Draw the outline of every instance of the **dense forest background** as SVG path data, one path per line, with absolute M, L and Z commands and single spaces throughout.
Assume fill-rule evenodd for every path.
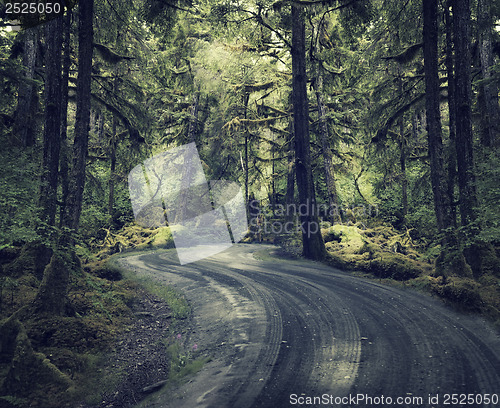
M 62 319 L 71 330 L 99 330 L 110 337 L 125 323 L 117 316 L 111 325 L 96 328 L 91 313 L 109 313 L 111 305 L 95 309 L 106 295 L 126 288 L 106 288 L 114 273 L 94 263 L 124 249 L 153 247 L 155 241 L 170 246 L 170 234 L 135 224 L 126 179 L 131 169 L 156 153 L 195 141 L 208 179 L 227 179 L 241 184 L 247 204 L 257 202 L 263 213 L 258 223 L 269 230 L 249 232 L 246 241 L 271 241 L 306 257 L 427 288 L 449 300 L 499 319 L 500 185 L 500 4 L 491 0 L 322 1 L 308 0 L 287 1 L 79 0 L 61 15 L 9 14 L 7 4 L 0 6 L 0 192 L 0 302 L 2 317 L 2 402 L 21 405 L 29 391 L 19 378 L 32 378 L 33 371 L 24 372 L 16 350 L 21 346 L 32 351 L 30 365 L 48 371 L 56 393 L 69 388 L 69 372 L 84 372 L 71 366 L 94 345 L 74 349 L 75 338 L 67 342 L 67 357 L 41 358 L 63 344 L 44 339 L 42 326 Z M 305 227 L 286 234 L 269 226 L 289 220 Z M 303 204 L 309 210 L 300 215 L 275 210 Z M 87 291 L 94 293 L 90 306 L 83 307 Z M 257 215 L 249 210 L 249 222 Z

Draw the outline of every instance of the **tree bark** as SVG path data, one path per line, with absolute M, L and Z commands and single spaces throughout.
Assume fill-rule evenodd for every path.
M 79 3 L 79 33 L 78 68 L 77 91 L 76 101 L 77 105 L 75 123 L 75 135 L 73 147 L 73 164 L 71 173 L 69 194 L 68 194 L 66 218 L 64 225 L 74 230 L 78 230 L 82 206 L 88 150 L 88 143 L 90 119 L 91 97 L 91 78 L 93 43 L 93 0 L 81 0 Z
M 453 54 L 453 24 L 450 10 L 451 4 L 451 0 L 449 0 L 445 8 L 446 42 L 446 59 L 445 59 L 447 74 L 448 93 L 449 129 L 449 134 L 447 174 L 447 189 L 448 201 L 450 204 L 450 217 L 453 227 L 457 227 L 457 220 L 455 198 L 456 164 L 456 122 L 455 93 L 454 57 Z
M 62 19 L 56 18 L 45 24 L 46 45 L 45 58 L 45 122 L 43 138 L 43 152 L 41 176 L 41 180 L 39 194 L 39 204 L 41 221 L 51 225 L 55 225 L 55 218 L 57 207 L 57 194 L 59 159 L 61 142 L 60 138 L 61 122 L 61 59 L 62 37 Z
M 423 25 L 425 86 L 426 96 L 426 115 L 427 121 L 428 143 L 431 171 L 431 181 L 437 225 L 439 230 L 443 230 L 449 226 L 449 206 L 447 202 L 444 185 L 444 168 L 440 106 L 439 74 L 438 67 L 438 35 L 437 12 L 437 0 L 423 0 L 423 11 L 424 21 Z
M 287 141 L 288 148 L 287 161 L 287 180 L 285 200 L 286 208 L 287 208 L 286 215 L 286 222 L 292 222 L 294 214 L 288 210 L 294 203 L 295 183 L 295 162 L 294 141 L 293 120 L 294 119 L 290 118 L 289 127 L 289 131 Z
M 61 227 L 63 224 L 63 220 L 66 209 L 66 203 L 68 194 L 69 172 L 69 149 L 67 137 L 67 128 L 68 122 L 67 118 L 68 108 L 69 73 L 71 64 L 71 26 L 72 14 L 69 9 L 63 20 L 63 49 L 62 72 L 62 83 L 61 90 L 62 94 L 61 111 L 61 142 L 60 165 L 61 189 L 61 193 L 60 218 L 59 223 Z
M 401 203 L 403 224 L 407 223 L 406 222 L 406 218 L 408 213 L 408 180 L 406 167 L 407 155 L 407 140 L 405 136 L 405 131 L 404 114 L 398 120 L 399 129 L 400 161 L 401 185 L 402 195 L 402 199 Z M 403 95 L 403 85 L 402 70 L 399 65 L 397 70 L 398 82 L 398 90 L 400 95 Z M 398 37 L 398 43 L 399 41 L 399 35 Z
M 117 137 L 117 133 L 118 119 L 113 115 L 112 124 L 112 128 L 110 144 L 110 177 L 108 183 L 109 192 L 108 203 L 108 214 L 113 217 L 114 211 L 115 196 L 116 168 L 116 151 L 118 143 Z M 119 87 L 119 83 L 118 79 L 120 75 L 120 71 L 118 67 L 115 68 L 115 77 L 113 83 L 113 92 L 118 95 Z
M 404 134 L 404 130 L 403 119 L 400 119 L 400 132 L 401 136 L 400 143 L 400 163 L 401 181 L 402 197 L 402 201 L 401 205 L 402 207 L 402 211 L 403 223 L 406 223 L 406 218 L 408 214 L 408 180 L 406 166 L 407 147 L 407 143 Z
M 192 186 L 193 176 L 193 165 L 191 165 L 193 158 L 190 152 L 184 158 L 184 162 L 182 170 L 181 181 L 181 188 L 179 200 L 180 205 L 179 206 L 175 216 L 175 223 L 181 223 L 186 219 L 199 214 L 187 214 L 188 202 L 190 194 L 189 193 Z M 188 138 L 188 143 L 195 143 L 197 134 L 198 124 L 198 117 L 200 97 L 200 91 L 195 91 L 193 95 L 193 99 L 191 107 L 191 113 L 189 122 L 187 138 Z
M 338 198 L 335 179 L 335 175 L 332 162 L 333 155 L 329 145 L 329 138 L 328 125 L 326 119 L 326 109 L 323 98 L 323 73 L 321 63 L 318 66 L 317 77 L 315 83 L 316 98 L 318 106 L 319 126 L 321 141 L 323 161 L 323 167 L 324 169 L 329 208 L 328 219 L 333 224 L 339 219 Z
M 319 260 L 325 258 L 326 252 L 320 229 L 316 210 L 310 153 L 307 86 L 305 51 L 305 22 L 303 10 L 298 6 L 292 4 L 292 62 L 293 100 L 296 170 L 296 177 L 299 194 L 299 210 L 302 234 L 303 254 L 307 258 Z
M 480 137 L 482 145 L 488 147 L 492 146 L 496 141 L 500 127 L 500 109 L 498 101 L 498 86 L 493 82 L 487 82 L 480 85 L 481 98 L 477 98 L 480 106 Z M 491 79 L 491 69 L 494 65 L 494 61 L 492 47 L 492 35 L 491 0 L 478 0 L 478 42 L 480 62 L 481 74 L 483 80 L 487 81 Z
M 34 303 L 37 313 L 46 313 L 61 316 L 65 314 L 65 310 L 67 297 L 67 290 L 69 282 L 69 268 L 59 254 L 55 253 L 52 257 L 50 262 L 45 268 L 42 281 L 38 290 Z
M 472 95 L 471 78 L 470 22 L 470 7 L 469 0 L 454 0 L 453 5 L 454 39 L 456 60 L 455 89 L 456 93 L 455 105 L 456 109 L 456 147 L 458 170 L 458 177 L 461 223 L 464 227 L 476 219 L 475 209 L 477 202 L 475 183 L 473 152 L 473 140 L 471 116 Z
M 36 133 L 36 113 L 38 102 L 38 95 L 37 88 L 33 83 L 37 54 L 37 38 L 38 28 L 30 28 L 25 30 L 23 42 L 23 64 L 26 81 L 21 81 L 18 92 L 18 104 L 16 109 L 13 129 L 13 133 L 16 143 L 25 147 L 29 147 L 35 145 Z
M 108 210 L 108 214 L 113 217 L 114 213 L 115 191 L 116 173 L 116 151 L 118 142 L 116 132 L 117 134 L 117 119 L 113 117 L 112 128 L 112 132 L 110 144 L 110 172 L 109 185 Z
M 244 125 L 244 168 L 245 198 L 245 202 L 247 210 L 247 220 L 251 220 L 248 212 L 249 200 L 249 133 L 248 128 Z M 250 95 L 249 93 L 245 93 L 243 97 L 244 113 L 244 118 L 247 119 L 249 97 Z

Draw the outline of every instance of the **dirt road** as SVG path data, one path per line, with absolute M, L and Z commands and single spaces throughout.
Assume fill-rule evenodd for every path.
M 121 262 L 141 274 L 149 275 L 161 282 L 172 284 L 184 293 L 193 306 L 194 313 L 190 341 L 198 345 L 200 353 L 209 353 L 213 358 L 195 378 L 175 391 L 161 392 L 142 406 L 185 408 L 203 407 L 234 408 L 313 406 L 341 407 L 345 406 L 442 407 L 500 407 L 500 345 L 499 335 L 477 317 L 458 314 L 443 305 L 440 301 L 409 290 L 401 290 L 349 275 L 321 264 L 302 260 L 288 260 L 274 256 L 276 248 L 271 246 L 239 244 L 211 258 L 180 267 L 174 251 L 125 257 Z

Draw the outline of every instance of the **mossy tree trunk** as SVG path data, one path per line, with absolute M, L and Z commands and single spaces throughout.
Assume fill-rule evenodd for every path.
M 91 97 L 91 79 L 93 44 L 93 0 L 81 0 L 79 3 L 79 35 L 78 68 L 75 127 L 75 138 L 74 138 L 72 159 L 73 163 L 71 173 L 67 203 L 67 210 L 65 213 L 64 225 L 74 230 L 78 230 L 82 206 L 88 151 L 88 144 L 90 117 Z
M 175 223 L 180 224 L 186 219 L 199 214 L 187 214 L 188 202 L 189 199 L 193 181 L 196 176 L 194 173 L 196 166 L 195 158 L 192 151 L 190 149 L 184 157 L 184 161 L 182 169 L 181 180 L 181 189 L 178 201 L 180 204 L 176 210 L 175 220 L 167 220 L 170 222 L 175 221 Z M 187 143 L 195 143 L 198 130 L 198 118 L 200 99 L 200 90 L 193 92 L 193 98 L 190 111 L 190 116 L 187 137 Z
M 71 380 L 46 358 L 45 354 L 34 352 L 26 330 L 23 324 L 13 315 L 0 326 L 0 362 L 5 363 L 11 363 L 0 388 L 0 395 L 6 395 L 25 398 L 34 392 L 38 392 L 50 388 L 52 392 L 55 390 L 63 391 L 67 389 L 72 385 Z
M 57 252 L 52 257 L 50 263 L 46 266 L 41 284 L 40 285 L 34 304 L 36 312 L 44 314 L 44 313 L 61 316 L 65 314 L 67 294 L 67 289 L 69 282 L 69 267 Z
M 49 225 L 54 225 L 57 207 L 57 191 L 60 147 L 61 143 L 60 137 L 61 123 L 61 64 L 62 30 L 63 28 L 62 19 L 56 18 L 45 24 L 45 40 L 46 44 L 45 57 L 45 119 L 43 139 L 43 153 L 39 197 L 40 216 L 41 220 Z
M 36 120 L 35 120 L 38 102 L 38 90 L 33 81 L 35 74 L 35 69 L 37 56 L 38 28 L 29 28 L 24 31 L 23 46 L 23 62 L 24 74 L 27 81 L 21 81 L 19 86 L 18 97 L 18 104 L 15 112 L 13 134 L 19 144 L 25 147 L 33 146 L 35 143 L 36 131 Z
M 69 88 L 69 76 L 71 65 L 71 27 L 72 15 L 71 11 L 67 11 L 67 13 L 64 17 L 63 38 L 62 80 L 61 93 L 62 91 L 61 114 L 61 141 L 60 164 L 61 192 L 60 217 L 59 222 L 59 226 L 62 226 L 68 192 L 69 174 L 69 162 L 68 164 L 69 154 L 67 133 L 68 119 L 68 106 L 69 96 L 68 92 Z
M 289 122 L 287 140 L 287 180 L 285 198 L 285 202 L 287 209 L 294 203 L 295 183 L 295 162 L 294 141 L 293 122 L 292 117 Z M 286 210 L 286 222 L 293 222 L 293 212 Z
M 476 214 L 477 200 L 475 182 L 473 152 L 473 140 L 471 112 L 472 106 L 470 28 L 470 5 L 469 0 L 455 0 L 452 4 L 453 9 L 454 39 L 456 62 L 455 92 L 456 124 L 456 147 L 458 170 L 458 180 L 461 222 L 462 226 L 468 225 L 476 220 Z
M 424 43 L 423 47 L 424 55 L 425 86 L 426 98 L 426 109 L 428 140 L 428 147 L 430 160 L 431 180 L 434 202 L 434 207 L 438 229 L 443 230 L 450 225 L 449 218 L 449 207 L 444 187 L 444 166 L 441 122 L 440 111 L 440 96 L 438 62 L 438 37 L 437 4 L 437 0 L 423 0 L 423 35 Z
M 118 145 L 118 139 L 117 132 L 118 120 L 116 116 L 113 116 L 112 123 L 112 129 L 110 143 L 110 175 L 108 183 L 109 192 L 108 203 L 108 214 L 113 217 L 114 213 L 115 193 L 115 184 L 117 180 L 116 169 L 116 162 L 117 160 L 116 153 Z M 120 71 L 118 65 L 115 69 L 115 77 L 113 81 L 113 91 L 118 94 L 119 87 L 119 83 Z
M 305 24 L 304 11 L 300 6 L 292 5 L 292 66 L 294 129 L 295 139 L 296 173 L 296 177 L 299 194 L 299 204 L 306 210 L 301 212 L 300 220 L 302 232 L 303 254 L 307 258 L 319 260 L 326 256 L 326 251 L 319 226 L 319 221 L 316 214 L 314 189 L 311 164 L 310 149 L 308 104 L 306 66 L 305 54 L 306 50 L 305 37 Z
M 245 124 L 243 134 L 244 132 L 244 165 L 243 163 L 244 171 L 245 195 L 245 202 L 247 210 L 247 219 L 249 219 L 248 209 L 249 191 L 249 138 L 250 134 L 248 129 Z M 243 96 L 244 118 L 247 119 L 248 113 L 248 106 L 250 94 L 246 92 Z
M 451 0 L 448 0 L 445 9 L 446 43 L 446 59 L 445 59 L 447 75 L 448 93 L 449 129 L 449 140 L 447 160 L 447 190 L 448 200 L 450 204 L 450 216 L 453 227 L 457 228 L 457 219 L 455 199 L 456 165 L 456 122 L 455 93 L 455 80 L 454 69 L 453 46 L 453 25 L 451 13 Z
M 317 76 L 315 83 L 315 90 L 318 107 L 319 127 L 321 138 L 321 144 L 326 185 L 329 207 L 329 220 L 333 225 L 338 219 L 339 214 L 338 209 L 338 197 L 335 178 L 335 174 L 332 161 L 333 159 L 333 155 L 329 145 L 329 139 L 328 124 L 326 118 L 326 107 L 324 103 L 323 92 L 323 67 L 319 62 Z
M 481 98 L 478 97 L 479 110 L 480 114 L 480 135 L 481 143 L 486 147 L 492 146 L 496 141 L 500 127 L 500 109 L 498 101 L 498 94 L 499 90 L 497 84 L 491 80 L 494 63 L 492 29 L 491 4 L 491 0 L 478 0 L 477 7 L 478 28 L 477 32 L 478 36 L 478 44 L 481 73 L 482 78 L 485 82 L 480 85 Z

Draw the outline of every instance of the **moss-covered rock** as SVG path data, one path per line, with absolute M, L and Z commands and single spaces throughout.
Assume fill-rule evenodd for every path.
M 90 349 L 104 349 L 111 344 L 117 333 L 116 328 L 108 324 L 98 316 L 89 316 L 84 318 L 72 317 L 57 317 L 37 319 L 26 323 L 27 329 L 34 345 L 38 348 L 43 347 L 48 347 L 67 348 L 80 352 L 84 352 Z
M 330 241 L 340 241 L 343 249 L 347 252 L 354 253 L 358 253 L 361 248 L 364 244 L 364 240 L 361 234 L 359 229 L 355 226 L 341 225 L 337 224 L 326 230 L 324 234 L 327 238 L 331 237 Z
M 54 253 L 50 262 L 47 266 L 44 272 L 43 278 L 34 303 L 35 310 L 39 313 L 46 313 L 58 315 L 62 315 L 65 314 L 66 308 L 66 298 L 68 287 L 70 272 L 70 268 L 62 256 L 58 253 Z
M 467 262 L 470 266 L 473 274 L 476 279 L 484 275 L 491 275 L 500 276 L 500 260 L 497 256 L 494 247 L 488 243 L 475 243 L 464 249 L 464 255 Z
M 18 277 L 28 273 L 34 274 L 38 279 L 42 279 L 45 267 L 50 261 L 53 251 L 46 246 L 38 242 L 31 242 L 24 245 L 18 257 L 10 263 L 3 266 L 3 273 L 9 276 Z
M 342 237 L 340 236 L 342 235 L 339 230 L 338 232 L 331 227 L 327 228 L 325 228 L 321 229 L 322 236 L 325 243 L 325 244 L 331 242 L 335 241 L 336 242 L 341 242 Z
M 151 244 L 153 247 L 172 248 L 174 247 L 172 232 L 171 228 L 176 228 L 180 231 L 181 227 L 163 227 L 158 229 L 152 240 Z
M 48 391 L 45 387 L 61 392 L 67 389 L 71 386 L 71 380 L 64 374 L 41 353 L 34 352 L 23 324 L 16 319 L 9 319 L 0 326 L 0 330 L 3 339 L 6 334 L 6 340 L 2 342 L 3 349 L 2 358 L 10 357 L 9 369 L 6 376 L 0 388 L 0 394 L 6 396 L 11 396 L 24 397 L 42 391 Z
M 369 259 L 370 259 L 374 258 L 377 254 L 381 253 L 380 247 L 377 245 L 367 240 L 366 240 L 361 247 L 358 252 L 360 254 L 368 254 Z
M 327 251 L 326 262 L 333 267 L 345 270 L 351 270 L 355 268 L 355 263 L 348 260 L 343 256 L 341 256 L 334 252 L 330 252 L 328 248 L 328 244 L 326 244 Z
M 423 272 L 421 268 L 417 266 L 414 262 L 395 253 L 379 252 L 377 257 L 370 261 L 369 268 L 374 275 L 381 278 L 391 278 L 395 280 L 402 281 L 413 279 L 419 276 Z
M 462 252 L 458 250 L 443 249 L 438 257 L 435 262 L 435 270 L 434 275 L 446 277 L 455 276 L 467 278 L 472 278 L 473 276 L 472 270 L 468 264 Z
M 325 247 L 329 253 L 328 262 L 333 266 L 345 269 L 366 271 L 380 278 L 389 278 L 401 281 L 413 279 L 419 276 L 426 271 L 424 264 L 418 260 L 418 254 L 405 246 L 405 251 L 394 251 L 392 243 L 399 244 L 398 248 L 402 249 L 401 236 L 389 227 L 379 226 L 370 230 L 362 230 L 355 226 L 336 225 L 327 230 L 322 231 L 327 240 Z M 328 237 L 335 237 L 335 240 Z
M 432 285 L 432 291 L 444 299 L 454 304 L 467 309 L 474 310 L 478 310 L 481 306 L 483 302 L 482 302 L 479 290 L 480 286 L 477 282 L 470 278 L 451 277 L 442 280 L 438 283 Z
M 105 279 L 111 281 L 119 281 L 123 279 L 123 275 L 120 268 L 116 267 L 115 267 L 111 264 L 105 264 L 100 266 L 99 266 L 92 270 L 92 273 L 98 277 L 102 279 Z

